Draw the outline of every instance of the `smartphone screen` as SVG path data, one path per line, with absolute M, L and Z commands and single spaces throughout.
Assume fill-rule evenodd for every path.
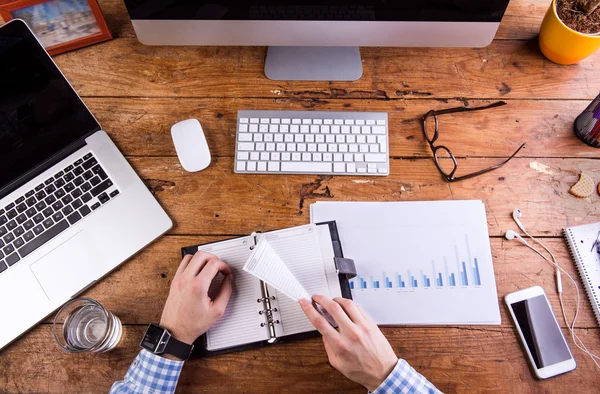
M 561 362 L 571 359 L 571 354 L 563 337 L 560 328 L 557 324 L 555 317 L 544 295 L 540 295 L 520 301 L 511 304 L 514 314 L 536 366 L 539 369 Z

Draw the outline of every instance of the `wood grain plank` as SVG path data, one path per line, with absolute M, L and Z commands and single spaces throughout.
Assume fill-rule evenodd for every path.
M 125 324 L 145 324 L 158 321 L 167 296 L 171 280 L 181 260 L 180 253 L 181 247 L 211 242 L 232 237 L 179 236 L 166 236 L 157 241 L 85 293 L 85 296 L 96 299 L 122 319 Z M 560 317 L 560 305 L 555 289 L 554 271 L 551 266 L 528 249 L 516 242 L 509 242 L 500 238 L 492 238 L 491 243 L 492 253 L 503 327 L 511 327 L 508 314 L 503 305 L 503 297 L 508 293 L 536 285 L 543 286 L 555 310 Z M 561 239 L 549 239 L 544 241 L 555 254 L 561 266 L 565 268 L 574 279 L 578 280 L 578 274 L 567 250 L 565 242 Z M 581 310 L 577 326 L 591 328 L 597 326 L 588 301 L 582 293 Z M 568 315 L 572 317 L 576 304 L 576 292 L 571 282 L 564 276 L 564 298 Z M 566 327 L 561 317 L 561 326 Z M 493 330 L 497 327 L 486 327 Z
M 541 23 L 549 4 L 547 0 L 512 0 L 509 4 L 495 39 L 500 40 L 510 39 L 525 40 L 533 38 L 538 34 Z M 127 13 L 123 0 L 99 0 L 100 4 L 108 24 L 112 32 L 115 37 L 135 37 L 135 33 Z
M 461 48 L 362 48 L 364 76 L 357 82 L 327 82 L 271 81 L 266 79 L 263 71 L 266 48 L 260 47 L 146 47 L 133 38 L 120 38 L 56 57 L 56 61 L 79 93 L 86 96 L 136 97 L 263 97 L 275 99 L 288 98 L 322 100 L 337 98 L 365 98 L 380 99 L 403 98 L 478 98 L 593 99 L 598 93 L 600 74 L 596 71 L 600 52 L 577 65 L 559 66 L 544 59 L 535 41 L 497 41 L 483 49 Z
M 129 160 L 175 222 L 170 234 L 247 234 L 259 230 L 263 231 L 309 223 L 309 205 L 317 200 L 354 201 L 393 201 L 481 199 L 486 204 L 490 234 L 498 236 L 515 226 L 510 215 L 517 206 L 525 212 L 524 223 L 534 235 L 559 236 L 565 226 L 587 223 L 600 220 L 599 205 L 594 203 L 599 197 L 595 194 L 587 199 L 577 199 L 568 193 L 570 186 L 576 182 L 582 170 L 596 181 L 600 181 L 600 170 L 595 160 L 571 159 L 544 159 L 539 161 L 547 167 L 546 174 L 530 167 L 537 159 L 517 158 L 498 170 L 461 182 L 449 183 L 442 179 L 431 159 L 391 160 L 391 176 L 373 178 L 345 176 L 328 177 L 305 175 L 290 176 L 242 175 L 233 173 L 233 160 L 229 158 L 216 158 L 208 169 L 198 173 L 188 173 L 181 168 L 176 157 L 138 157 Z M 499 159 L 459 158 L 459 173 L 466 174 L 496 164 Z
M 576 371 L 545 381 L 535 380 L 529 369 L 513 328 L 498 328 L 490 331 L 473 328 L 384 328 L 384 332 L 397 353 L 444 392 L 510 392 L 529 393 L 552 392 L 572 392 L 574 381 L 585 393 L 587 388 L 597 387 L 600 379 L 591 360 L 572 346 L 577 364 Z M 185 366 L 177 388 L 180 393 L 196 392 L 293 393 L 364 393 L 365 389 L 347 379 L 329 365 L 321 340 L 315 339 L 273 346 L 229 355 L 188 361 Z M 117 349 L 105 354 L 68 354 L 60 350 L 53 342 L 50 325 L 41 325 L 22 341 L 5 351 L 0 359 L 0 368 L 3 372 L 0 382 L 0 392 L 72 393 L 106 393 L 114 381 L 122 379 L 128 367 L 139 350 L 138 343 L 146 327 L 140 326 L 125 326 L 122 340 Z M 580 337 L 591 346 L 598 346 L 598 329 L 586 329 L 579 332 Z
M 447 102 L 432 100 L 384 100 L 336 99 L 318 100 L 285 98 L 276 100 L 264 99 L 215 98 L 207 99 L 181 98 L 165 98 L 86 98 L 86 102 L 97 118 L 126 156 L 176 156 L 169 129 L 173 124 L 183 119 L 196 118 L 201 121 L 213 157 L 233 157 L 235 148 L 237 109 L 280 110 L 367 111 L 382 111 L 388 113 L 389 121 L 390 155 L 397 157 L 431 157 L 431 152 L 423 137 L 420 118 L 430 110 L 464 106 L 464 101 L 451 100 Z M 528 148 L 521 152 L 521 156 L 536 157 L 561 157 L 600 158 L 600 151 L 581 142 L 573 133 L 573 121 L 587 106 L 590 102 L 572 100 L 536 101 L 508 100 L 506 106 L 479 112 L 445 115 L 440 117 L 440 135 L 438 142 L 451 148 L 455 156 L 508 157 L 524 141 Z M 490 101 L 468 100 L 470 106 L 486 105 Z

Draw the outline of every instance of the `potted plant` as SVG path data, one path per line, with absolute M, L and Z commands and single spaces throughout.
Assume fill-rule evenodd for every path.
M 579 62 L 593 53 L 600 48 L 600 0 L 553 0 L 551 5 L 544 18 L 540 31 L 539 41 L 540 49 L 547 58 L 556 63 L 563 64 L 571 64 Z

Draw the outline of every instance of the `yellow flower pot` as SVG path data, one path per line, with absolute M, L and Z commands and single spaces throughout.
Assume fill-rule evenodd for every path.
M 553 0 L 551 5 L 546 14 L 540 29 L 539 42 L 540 48 L 544 55 L 550 60 L 559 64 L 571 64 L 579 62 L 592 54 L 600 48 L 600 34 L 593 35 L 580 33 L 566 26 L 559 17 L 556 10 L 556 0 Z

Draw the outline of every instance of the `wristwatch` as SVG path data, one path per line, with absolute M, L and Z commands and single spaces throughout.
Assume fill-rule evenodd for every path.
M 140 344 L 141 347 L 151 352 L 151 353 L 159 355 L 164 353 L 172 355 L 182 360 L 187 360 L 190 356 L 194 347 L 193 344 L 186 344 L 172 337 L 171 333 L 166 329 L 154 324 L 150 324 Z

